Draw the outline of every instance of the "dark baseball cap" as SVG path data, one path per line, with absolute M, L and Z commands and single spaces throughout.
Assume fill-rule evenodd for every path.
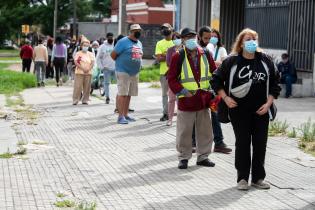
M 197 35 L 196 31 L 193 30 L 189 28 L 186 28 L 182 29 L 180 34 L 182 38 L 183 37 L 184 37 L 191 34 L 196 35 Z

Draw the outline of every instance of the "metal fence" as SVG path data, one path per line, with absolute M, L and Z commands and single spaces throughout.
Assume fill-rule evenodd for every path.
M 289 0 L 247 0 L 245 7 L 245 26 L 253 29 L 259 33 L 259 38 L 260 46 L 264 48 L 283 49 L 287 49 L 288 38 L 289 10 Z
M 230 51 L 233 43 L 235 39 L 238 34 L 244 27 L 244 16 L 245 0 L 221 0 L 220 13 L 220 32 L 222 33 L 223 41 L 224 44 L 228 52 Z
M 201 26 L 208 25 L 208 26 L 210 25 L 211 17 L 211 1 L 207 0 L 197 0 L 196 21 L 196 30 L 198 30 Z
M 290 55 L 293 59 L 295 63 L 296 67 L 299 71 L 309 72 L 313 72 L 315 47 L 315 4 L 315 0 L 291 0 L 290 4 L 289 29 L 288 33 L 289 37 L 288 50 Z

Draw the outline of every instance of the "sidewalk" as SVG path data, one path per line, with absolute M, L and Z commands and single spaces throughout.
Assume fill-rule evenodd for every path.
M 71 105 L 72 88 L 63 86 L 58 88 L 54 87 L 39 88 L 26 90 L 22 94 L 26 104 L 32 104 L 43 112 L 36 125 L 20 125 L 18 128 L 21 133 L 19 138 L 30 143 L 40 140 L 49 143 L 45 145 L 27 145 L 29 159 L 0 159 L 0 209 L 10 210 L 57 209 L 54 204 L 58 200 L 57 193 L 63 192 L 68 200 L 95 201 L 98 209 L 238 209 L 315 209 L 315 158 L 300 151 L 295 140 L 282 137 L 269 138 L 266 161 L 267 180 L 273 185 L 269 191 L 263 191 L 252 189 L 247 192 L 241 192 L 235 189 L 236 181 L 236 172 L 234 168 L 234 154 L 228 155 L 214 153 L 209 156 L 217 165 L 213 168 L 196 167 L 196 155 L 190 161 L 188 170 L 178 170 L 175 146 L 175 134 L 176 122 L 171 128 L 159 121 L 161 114 L 161 89 L 149 88 L 149 84 L 141 84 L 139 91 L 140 96 L 132 99 L 131 108 L 136 109 L 133 115 L 138 121 L 127 125 L 116 124 L 117 117 L 113 112 L 115 107 L 114 98 L 108 106 L 103 101 L 93 96 L 89 106 L 80 105 L 76 106 Z M 281 100 L 278 101 L 279 119 L 286 119 L 294 126 L 306 121 L 309 116 L 315 119 L 314 98 Z M 231 125 L 223 125 L 223 130 L 227 145 L 234 149 L 234 137 Z M 116 95 L 116 88 L 111 85 L 112 96 Z

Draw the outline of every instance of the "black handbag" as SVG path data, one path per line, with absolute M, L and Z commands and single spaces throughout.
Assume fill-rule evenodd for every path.
M 277 108 L 275 104 L 273 102 L 268 111 L 270 121 L 274 121 L 276 117 L 277 112 Z
M 229 113 L 229 109 L 227 105 L 226 104 L 222 98 L 218 104 L 217 113 L 219 122 L 224 123 L 228 123 L 230 122 Z

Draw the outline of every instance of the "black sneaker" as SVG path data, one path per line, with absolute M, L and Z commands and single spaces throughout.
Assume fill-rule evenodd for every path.
M 198 162 L 197 161 L 197 165 L 201 166 L 210 167 L 214 167 L 215 165 L 216 164 L 212 162 L 208 159 L 205 159 L 205 160 Z
M 44 87 L 45 87 L 45 83 L 43 82 L 41 82 L 41 86 Z
M 187 169 L 188 165 L 188 160 L 184 159 L 185 160 L 180 160 L 178 166 L 179 169 Z
M 116 108 L 115 107 L 114 113 L 118 113 L 118 109 Z
M 107 104 L 109 104 L 110 100 L 109 96 L 108 98 L 107 96 L 105 102 Z
M 129 107 L 128 112 L 134 112 L 136 110 L 132 109 L 130 109 Z
M 37 87 L 40 87 L 42 85 L 39 83 L 37 83 Z
M 169 119 L 167 114 L 163 114 L 163 115 L 160 119 L 160 121 L 167 121 Z
M 227 154 L 231 153 L 232 151 L 232 149 L 228 148 L 226 144 L 224 143 L 221 144 L 217 146 L 216 144 L 214 147 L 214 152 L 222 153 Z

